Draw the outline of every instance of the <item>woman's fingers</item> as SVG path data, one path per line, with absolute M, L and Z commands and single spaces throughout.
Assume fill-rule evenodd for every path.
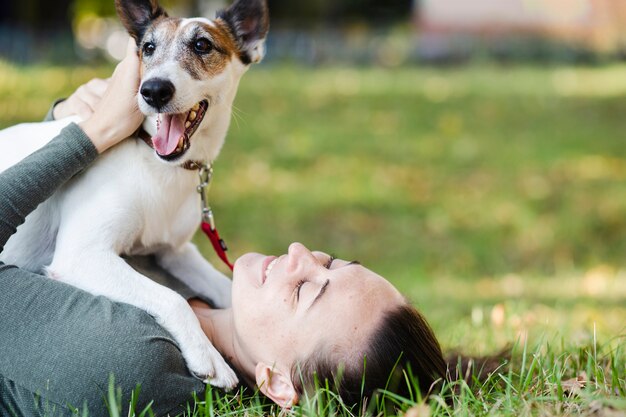
M 84 120 L 91 116 L 96 106 L 104 94 L 108 85 L 108 81 L 101 79 L 95 78 L 80 86 L 67 100 L 56 105 L 53 111 L 53 115 L 55 119 L 59 119 L 70 116 L 77 115 Z
M 95 78 L 91 80 L 86 84 L 86 85 L 91 92 L 99 97 L 102 97 L 107 88 L 109 79 L 103 80 L 105 79 Z
M 127 55 L 116 67 L 101 98 L 94 107 L 93 115 L 83 122 L 81 126 L 92 140 L 98 149 L 102 151 L 131 135 L 139 126 L 144 116 L 139 110 L 136 97 L 139 84 L 139 61 L 134 40 L 130 39 L 127 51 Z M 82 97 L 87 98 L 88 94 Z
M 83 120 L 85 120 L 89 118 L 93 113 L 93 108 L 86 103 L 85 102 L 81 102 L 79 103 L 75 103 L 72 107 L 72 115 L 76 114 Z

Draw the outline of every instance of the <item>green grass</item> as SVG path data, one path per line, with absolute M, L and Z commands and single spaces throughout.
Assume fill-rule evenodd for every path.
M 457 381 L 452 407 L 435 396 L 427 404 L 432 415 L 565 415 L 599 409 L 608 416 L 625 409 L 626 370 L 624 346 L 626 309 L 626 65 L 591 68 L 554 68 L 481 66 L 449 69 L 423 68 L 378 69 L 368 68 L 307 68 L 266 65 L 251 69 L 241 82 L 229 136 L 216 166 L 211 198 L 220 232 L 229 245 L 231 258 L 252 250 L 279 255 L 295 240 L 349 259 L 356 259 L 390 279 L 427 315 L 445 349 L 461 349 L 464 353 L 481 355 L 496 352 L 506 345 L 514 345 L 512 362 L 485 382 L 469 389 Z M 42 118 L 52 99 L 66 94 L 94 75 L 106 76 L 111 68 L 18 68 L 0 63 L 0 126 Z M 191 415 L 211 415 L 279 413 L 256 397 L 221 396 L 210 391 L 211 408 L 201 398 Z M 300 415 L 350 415 L 322 390 L 294 413 Z M 577 394 L 569 393 L 561 385 L 584 372 L 588 381 Z M 195 240 L 216 265 L 220 264 L 201 235 Z M 424 408 L 412 408 L 412 417 L 427 415 Z M 402 411 L 416 403 L 401 401 Z

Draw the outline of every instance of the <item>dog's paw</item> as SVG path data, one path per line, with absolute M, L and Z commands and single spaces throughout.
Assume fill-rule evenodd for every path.
M 228 365 L 224 363 L 225 366 L 216 366 L 214 376 L 204 379 L 204 383 L 224 389 L 228 391 L 236 387 L 238 379 L 235 373 Z
M 229 366 L 218 351 L 209 343 L 202 344 L 189 349 L 184 349 L 182 352 L 188 367 L 192 373 L 204 381 L 220 388 L 231 389 L 237 385 L 238 381 L 235 373 Z
M 190 371 L 202 380 L 208 380 L 211 385 L 227 389 L 233 388 L 238 382 L 236 375 L 226 362 L 220 353 L 212 344 L 203 331 L 197 318 L 186 300 L 176 294 L 167 304 L 166 314 L 155 315 L 157 322 L 170 332 L 179 345 L 183 357 Z

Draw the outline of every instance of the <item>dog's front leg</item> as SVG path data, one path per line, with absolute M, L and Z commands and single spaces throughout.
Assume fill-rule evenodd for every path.
M 125 261 L 112 251 L 103 249 L 85 248 L 68 252 L 58 247 L 53 261 L 47 272 L 53 278 L 63 281 L 97 295 L 103 295 L 116 301 L 130 304 L 146 311 L 154 317 L 160 325 L 168 331 L 178 343 L 189 369 L 198 376 L 208 377 L 211 384 L 223 388 L 233 388 L 237 382 L 237 377 L 205 335 L 200 326 L 199 321 L 186 301 L 174 291 L 155 282 L 133 270 Z
M 163 251 L 157 254 L 157 261 L 161 267 L 165 269 L 202 297 L 210 299 L 217 308 L 225 308 L 231 305 L 232 281 L 216 269 L 202 256 L 195 245 L 190 241 L 178 248 L 171 248 Z

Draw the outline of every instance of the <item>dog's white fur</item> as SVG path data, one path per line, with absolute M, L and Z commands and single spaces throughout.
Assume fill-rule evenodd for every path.
M 66 282 L 97 295 L 104 295 L 117 301 L 132 304 L 150 313 L 177 341 L 191 371 L 199 376 L 209 376 L 211 384 L 222 387 L 233 387 L 237 381 L 235 374 L 205 336 L 195 315 L 185 300 L 175 292 L 154 282 L 131 268 L 119 255 L 154 254 L 159 265 L 199 294 L 214 301 L 219 308 L 230 305 L 231 282 L 205 260 L 190 240 L 199 226 L 201 215 L 197 191 L 198 173 L 180 167 L 181 161 L 167 163 L 155 156 L 153 150 L 137 138 L 129 138 L 99 157 L 92 166 L 74 178 L 28 216 L 25 222 L 8 242 L 0 258 L 5 263 L 14 264 L 34 272 L 45 272 L 51 278 Z M 142 81 L 156 76 L 169 79 L 176 87 L 176 94 L 170 108 L 186 111 L 202 99 L 210 98 L 210 106 L 204 119 L 191 139 L 191 146 L 184 156 L 186 160 L 214 161 L 224 141 L 239 80 L 248 67 L 234 56 L 220 73 L 209 79 L 196 80 L 182 69 L 176 59 L 175 48 L 170 48 L 170 52 L 161 57 L 162 64 L 148 69 L 143 75 Z M 61 129 L 76 118 L 49 122 L 18 125 L 0 132 L 0 149 L 7 150 L 0 157 L 0 171 L 4 170 L 57 135 Z M 193 26 L 194 18 L 178 26 L 176 38 L 184 37 Z M 143 125 L 150 135 L 155 133 L 155 119 L 153 115 Z M 147 115 L 155 111 L 140 98 L 140 107 Z

